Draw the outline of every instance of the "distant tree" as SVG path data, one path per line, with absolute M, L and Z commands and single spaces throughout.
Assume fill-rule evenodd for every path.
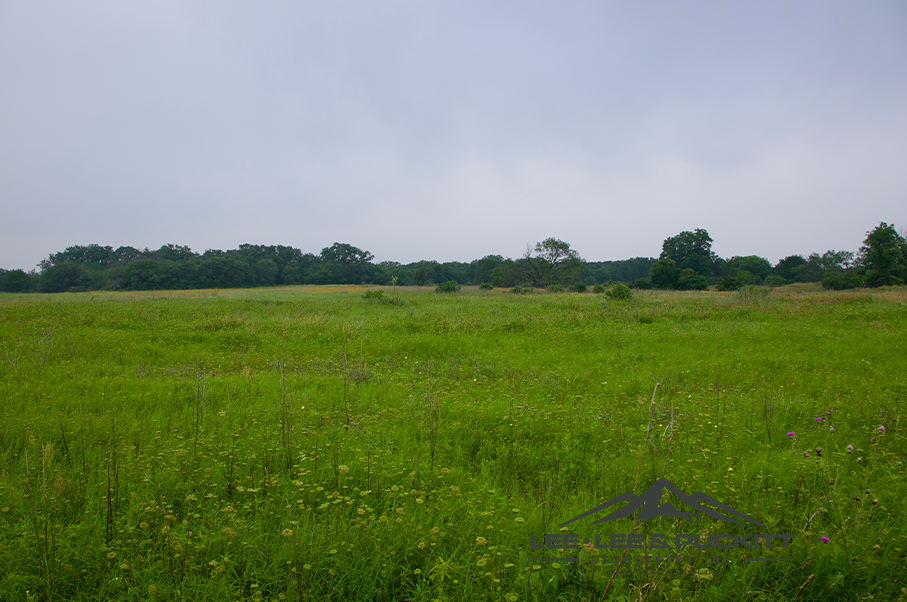
M 32 276 L 20 269 L 14 270 L 0 270 L 0 291 L 17 293 L 26 292 L 30 292 L 34 290 L 34 281 Z
M 428 278 L 425 268 L 421 267 L 414 272 L 413 277 L 413 281 L 416 286 L 420 286 L 424 285 Z
M 321 260 L 327 262 L 345 264 L 362 264 L 370 262 L 375 257 L 367 251 L 359 249 L 351 245 L 344 243 L 335 243 L 331 246 L 321 250 Z
M 713 276 L 718 258 L 711 250 L 713 241 L 706 230 L 697 228 L 694 232 L 684 231 L 675 236 L 666 239 L 663 243 L 663 249 L 659 259 L 669 259 L 674 261 L 679 270 L 692 269 L 697 273 L 708 278 Z
M 535 288 L 544 287 L 550 284 L 569 284 L 578 280 L 582 271 L 582 261 L 577 251 L 571 248 L 569 243 L 553 238 L 549 238 L 535 244 L 534 250 L 528 247 L 523 256 L 524 262 L 524 276 Z
M 163 290 L 164 286 L 160 268 L 160 263 L 151 259 L 141 259 L 133 262 L 128 265 L 123 269 L 121 283 L 122 288 L 129 290 Z
M 706 277 L 689 268 L 687 268 L 680 271 L 676 287 L 679 290 L 704 290 L 708 288 L 708 283 Z
M 270 257 L 256 261 L 253 267 L 255 285 L 261 287 L 273 286 L 277 283 L 278 268 L 276 263 Z
M 491 280 L 495 287 L 502 288 L 512 288 L 524 282 L 524 272 L 528 268 L 526 260 L 522 259 L 514 261 L 508 257 L 499 265 L 492 270 L 490 274 Z
M 657 259 L 637 257 L 625 260 L 597 262 L 585 262 L 582 280 L 588 284 L 604 284 L 610 281 L 632 283 L 639 279 L 648 277 L 651 266 Z
M 73 261 L 66 261 L 53 265 L 49 265 L 42 270 L 39 284 L 41 292 L 54 293 L 61 292 L 86 290 L 87 288 L 83 275 L 86 270 L 80 263 Z
M 779 261 L 773 268 L 773 273 L 788 282 L 793 282 L 796 278 L 796 268 L 807 264 L 807 260 L 800 255 L 791 255 Z
M 757 256 L 752 255 L 750 256 L 734 256 L 723 265 L 723 272 L 725 276 L 735 277 L 739 272 L 745 271 L 751 275 L 743 277 L 750 281 L 742 284 L 761 284 L 764 280 L 772 271 L 772 266 L 768 260 Z
M 893 225 L 882 222 L 875 228 L 869 232 L 859 252 L 859 262 L 865 271 L 866 284 L 871 287 L 898 284 L 902 284 L 907 278 L 907 242 L 895 229 Z
M 492 281 L 491 272 L 505 261 L 501 255 L 488 255 L 480 259 L 474 261 L 473 283 L 478 284 Z
M 179 261 L 191 259 L 197 256 L 188 246 L 183 246 L 171 244 L 166 244 L 150 254 L 152 258 L 158 261 Z
M 47 268 L 69 262 L 81 264 L 85 268 L 103 268 L 115 259 L 115 256 L 112 248 L 108 246 L 102 246 L 95 244 L 89 245 L 77 245 L 69 247 L 64 251 L 51 255 L 40 263 L 42 271 Z
M 663 289 L 673 289 L 677 286 L 680 276 L 681 271 L 677 266 L 676 262 L 669 258 L 658 259 L 651 267 L 649 274 L 649 281 L 654 288 Z
M 829 250 L 821 255 L 814 253 L 810 254 L 805 264 L 799 265 L 792 269 L 797 282 L 818 282 L 831 275 L 839 275 L 851 269 L 854 265 L 854 253 L 849 251 L 839 251 Z

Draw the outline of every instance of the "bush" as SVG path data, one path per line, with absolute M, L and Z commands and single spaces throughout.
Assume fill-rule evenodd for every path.
M 490 290 L 494 289 L 494 285 L 493 284 L 488 282 L 484 282 L 479 285 L 479 288 L 485 290 Z
M 782 286 L 786 285 L 788 283 L 786 279 L 782 276 L 775 274 L 773 274 L 768 276 L 765 280 L 764 284 L 771 287 Z
M 380 301 L 384 299 L 384 290 L 366 290 L 362 296 L 363 299 L 370 300 Z
M 823 288 L 833 290 L 841 290 L 857 288 L 865 286 L 865 278 L 860 274 L 851 272 L 837 274 L 826 276 L 822 281 Z M 896 277 L 891 278 L 896 280 Z
M 584 282 L 579 282 L 572 284 L 569 288 L 570 292 L 581 293 L 586 292 L 588 288 Z
M 461 289 L 461 285 L 455 281 L 447 281 L 437 286 L 435 290 L 436 293 L 450 293 L 459 291 Z
M 634 288 L 642 290 L 647 290 L 652 288 L 652 282 L 645 278 L 637 279 L 633 285 Z
M 546 287 L 549 292 L 556 293 L 560 292 L 564 289 L 561 285 L 557 284 L 552 284 Z
M 600 284 L 597 284 L 593 286 L 593 293 L 597 294 L 601 294 L 605 292 L 606 289 L 604 285 Z
M 511 290 L 512 293 L 516 294 L 520 294 L 522 291 L 521 287 L 518 285 L 516 286 L 514 286 Z
M 605 293 L 608 298 L 615 300 L 627 300 L 631 298 L 633 294 L 632 290 L 628 287 L 619 283 Z

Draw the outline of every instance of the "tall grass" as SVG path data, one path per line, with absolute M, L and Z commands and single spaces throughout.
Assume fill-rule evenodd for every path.
M 398 289 L 400 304 L 370 303 L 356 287 L 289 287 L 254 291 L 0 296 L 0 599 L 502 600 L 593 599 L 899 599 L 907 563 L 907 482 L 904 471 L 905 293 L 901 288 L 867 293 L 667 293 L 639 291 L 627 302 L 586 294 L 435 293 Z M 797 535 L 784 553 L 794 562 L 747 562 L 739 549 L 710 565 L 710 552 L 676 555 L 611 548 L 531 549 L 529 535 L 560 534 L 557 525 L 621 493 L 645 488 L 663 476 L 688 493 L 700 490 L 764 523 L 771 532 Z M 573 532 L 606 540 L 613 533 L 750 533 L 743 527 L 716 523 L 614 521 L 593 526 L 590 518 Z M 578 562 L 537 560 L 578 557 Z

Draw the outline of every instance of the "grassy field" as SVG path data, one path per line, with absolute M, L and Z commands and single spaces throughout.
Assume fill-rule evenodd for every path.
M 836 293 L 791 288 L 724 293 L 639 292 L 625 303 L 597 295 L 465 290 L 443 296 L 426 289 L 386 290 L 383 298 L 363 298 L 364 287 L 291 287 L 251 290 L 0 296 L 0 600 L 766 600 L 907 600 L 907 449 L 902 428 L 907 394 L 907 289 Z M 711 497 L 706 506 L 728 517 L 730 507 L 754 520 L 619 519 L 600 522 L 616 505 L 561 527 L 563 523 L 629 491 L 641 494 L 662 477 L 682 492 L 658 491 L 646 510 L 668 502 L 686 512 L 695 491 Z

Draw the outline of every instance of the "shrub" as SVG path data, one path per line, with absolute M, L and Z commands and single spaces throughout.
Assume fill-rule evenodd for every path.
M 455 281 L 447 281 L 437 286 L 435 290 L 436 293 L 447 293 L 456 292 L 461 289 L 461 285 Z
M 560 292 L 564 289 L 561 285 L 557 284 L 552 284 L 546 287 L 549 292 L 556 293 Z
M 493 283 L 485 282 L 479 285 L 480 289 L 487 290 L 492 290 L 494 287 Z
M 511 290 L 512 293 L 516 294 L 520 294 L 522 291 L 521 287 L 518 285 L 516 286 L 514 286 Z
M 610 299 L 617 300 L 627 300 L 631 298 L 633 294 L 632 290 L 628 287 L 620 283 L 617 284 L 605 293 Z
M 633 285 L 634 288 L 642 290 L 647 290 L 652 288 L 652 282 L 645 278 L 637 279 Z
M 384 290 L 366 290 L 362 296 L 363 299 L 370 300 L 380 301 L 384 299 Z
M 605 286 L 601 284 L 597 284 L 593 286 L 593 293 L 597 294 L 601 294 L 605 292 L 606 290 Z
M 787 280 L 782 276 L 775 274 L 773 274 L 768 276 L 765 280 L 764 285 L 773 287 L 777 286 L 783 286 L 787 284 Z
M 573 284 L 569 287 L 569 291 L 579 293 L 586 292 L 588 288 L 586 284 L 582 282 L 578 282 Z
M 826 276 L 822 281 L 822 285 L 824 289 L 839 290 L 851 289 L 865 286 L 865 280 L 862 275 L 852 272 L 836 274 Z M 896 279 L 896 277 L 891 278 Z

